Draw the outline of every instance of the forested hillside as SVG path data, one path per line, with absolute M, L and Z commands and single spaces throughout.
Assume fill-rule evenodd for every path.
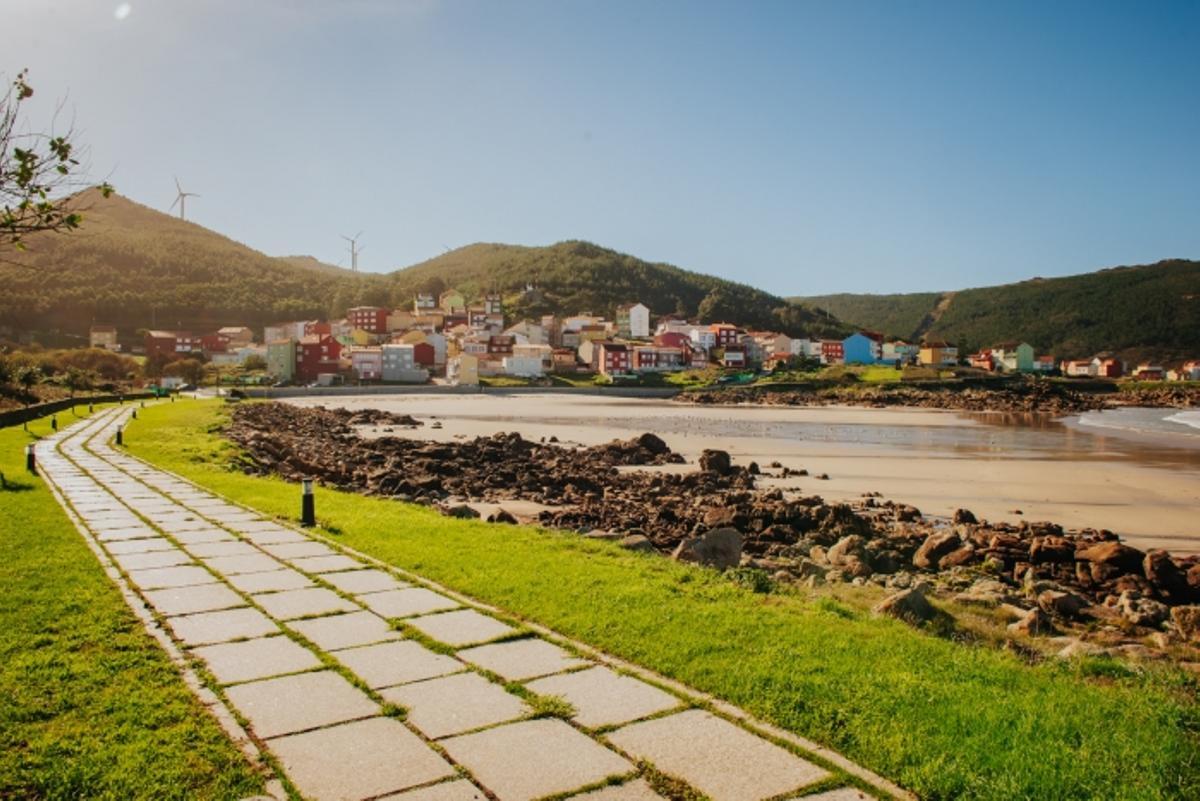
M 1200 357 L 1200 261 L 1169 260 L 1147 265 L 1118 267 L 1085 274 L 958 291 L 934 314 L 938 301 L 946 294 L 928 293 L 885 296 L 853 295 L 798 299 L 823 307 L 848 322 L 879 329 L 896 336 L 911 337 L 928 314 L 934 317 L 927 335 L 948 339 L 971 351 L 1013 338 L 1030 342 L 1037 350 L 1063 358 L 1088 356 L 1107 349 L 1131 360 L 1146 358 L 1168 361 Z
M 619 304 L 641 300 L 657 314 L 677 313 L 796 333 L 835 334 L 848 330 L 835 319 L 753 288 L 661 264 L 652 264 L 584 242 L 567 242 L 543 248 L 482 244 L 461 248 L 419 265 L 385 275 L 352 272 L 305 256 L 270 257 L 200 226 L 166 215 L 117 195 L 104 199 L 93 193 L 86 197 L 83 229 L 70 235 L 42 235 L 29 238 L 29 252 L 15 256 L 15 264 L 0 262 L 0 326 L 22 331 L 85 333 L 93 320 L 116 324 L 128 333 L 137 328 L 165 327 L 206 330 L 223 325 L 246 324 L 255 327 L 281 320 L 340 316 L 351 306 L 363 304 L 395 307 L 410 304 L 415 291 L 455 286 L 473 300 L 489 289 L 503 293 L 512 317 L 545 313 L 570 314 L 587 310 L 610 316 Z M 532 284 L 539 288 L 534 294 L 523 291 Z

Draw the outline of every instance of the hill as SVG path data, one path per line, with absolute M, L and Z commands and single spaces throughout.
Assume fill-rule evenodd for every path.
M 1168 260 L 1146 265 L 1116 267 L 1080 275 L 1046 279 L 1037 278 L 1018 283 L 944 293 L 920 293 L 889 295 L 835 295 L 793 299 L 824 308 L 849 323 L 879 330 L 894 336 L 913 339 L 923 334 L 953 341 L 972 351 L 1004 340 L 1021 339 L 1060 358 L 1089 356 L 1099 351 L 1110 350 L 1129 360 L 1148 358 L 1171 361 L 1200 356 L 1200 261 Z
M 585 310 L 611 315 L 619 304 L 640 300 L 660 314 L 676 312 L 796 333 L 834 333 L 848 330 L 829 315 L 791 304 L 779 297 L 742 285 L 660 264 L 652 264 L 587 243 L 567 242 L 547 247 L 473 244 L 392 274 L 353 273 L 306 256 L 271 257 L 203 227 L 157 211 L 115 194 L 106 199 L 91 191 L 81 199 L 85 208 L 83 229 L 70 235 L 45 234 L 28 238 L 29 251 L 0 264 L 0 326 L 16 331 L 84 333 L 93 321 L 113 323 L 130 333 L 136 328 L 177 327 L 201 331 L 240 323 L 256 327 L 282 320 L 338 316 L 353 305 L 399 306 L 409 304 L 415 290 L 456 286 L 473 299 L 491 288 L 504 293 L 511 317 L 574 313 Z M 540 287 L 537 293 L 523 292 L 531 283 Z
M 419 290 L 438 292 L 451 286 L 474 298 L 489 290 L 501 291 L 512 317 L 536 317 L 546 313 L 568 314 L 587 311 L 612 316 L 619 305 L 636 301 L 646 304 L 656 315 L 673 314 L 712 321 L 724 320 L 753 328 L 775 329 L 794 334 L 838 334 L 849 330 L 831 315 L 745 285 L 685 270 L 668 264 L 652 263 L 586 242 L 566 241 L 540 248 L 498 244 L 476 244 L 460 248 L 389 275 L 394 295 L 406 297 Z

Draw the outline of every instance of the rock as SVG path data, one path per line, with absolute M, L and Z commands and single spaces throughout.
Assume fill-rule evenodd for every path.
M 622 539 L 624 536 L 617 532 L 600 529 L 594 529 L 583 534 L 584 538 L 592 539 L 616 541 Z
M 975 524 L 978 522 L 976 516 L 969 510 L 960 508 L 955 511 L 952 518 L 952 522 L 956 525 L 967 524 Z
M 1075 544 L 1070 540 L 1061 536 L 1042 536 L 1032 538 L 1029 553 L 1029 561 L 1035 565 L 1050 563 L 1068 563 L 1073 561 L 1075 557 Z
M 1002 582 L 990 579 L 979 579 L 965 591 L 954 596 L 955 601 L 966 604 L 992 607 L 996 607 L 1011 600 L 1012 594 L 1009 587 Z
M 850 535 L 842 538 L 826 552 L 826 559 L 829 564 L 835 566 L 845 566 L 850 558 L 858 560 L 863 560 L 865 542 L 864 538 L 858 535 Z
M 1093 566 L 1100 565 L 1117 569 L 1119 573 L 1141 572 L 1144 555 L 1141 551 L 1116 541 L 1107 541 L 1092 545 L 1081 550 L 1076 550 L 1075 559 L 1090 562 Z
M 944 569 L 966 565 L 971 563 L 976 558 L 976 551 L 974 546 L 968 543 L 963 545 L 941 558 L 938 564 L 940 569 Z
M 711 449 L 705 449 L 701 454 L 699 458 L 699 466 L 702 471 L 715 473 L 722 476 L 727 475 L 731 472 L 732 466 L 730 455 L 726 451 Z
M 1037 596 L 1038 607 L 1049 615 L 1064 619 L 1071 619 L 1077 616 L 1087 604 L 1086 600 L 1072 593 L 1047 589 L 1041 592 Z
M 644 433 L 635 439 L 637 445 L 655 455 L 668 454 L 670 449 L 664 440 L 652 433 Z M 551 441 L 557 441 L 553 437 Z
M 442 508 L 442 513 L 447 516 L 462 519 L 476 519 L 481 517 L 480 513 L 473 508 L 465 504 L 461 504 Z
M 1157 601 L 1143 597 L 1139 593 L 1132 591 L 1126 591 L 1122 593 L 1114 606 L 1124 619 L 1135 625 L 1151 627 L 1155 627 L 1165 621 L 1170 611 L 1167 606 Z
M 921 519 L 921 511 L 915 507 L 908 505 L 898 505 L 895 510 L 895 517 L 898 522 L 911 522 Z
M 873 611 L 878 614 L 886 615 L 899 619 L 914 625 L 918 625 L 933 619 L 937 612 L 928 601 L 925 596 L 924 590 L 919 587 L 903 590 L 888 597 L 874 607 Z
M 1056 633 L 1049 616 L 1042 609 L 1035 607 L 1027 612 L 1017 621 L 1007 626 L 1008 632 L 1030 636 L 1042 636 Z
M 1200 642 L 1200 606 L 1195 605 L 1177 606 L 1171 610 L 1171 617 L 1175 627 L 1183 639 L 1195 642 Z
M 681 542 L 672 554 L 672 558 L 678 561 L 693 562 L 721 569 L 738 566 L 742 551 L 742 534 L 734 528 L 719 528 L 712 529 L 697 537 L 692 537 Z
M 953 532 L 941 532 L 929 535 L 914 554 L 912 561 L 915 566 L 928 569 L 937 569 L 942 558 L 958 548 L 961 543 L 959 536 Z
M 507 511 L 501 508 L 487 517 L 487 522 L 491 523 L 512 524 L 518 524 L 517 518 Z
M 1197 597 L 1200 597 L 1200 562 L 1189 568 L 1186 575 L 1187 583 Z
M 1179 603 L 1185 602 L 1191 595 L 1186 575 L 1171 559 L 1165 550 L 1152 550 L 1147 552 L 1143 561 L 1143 572 L 1146 579 L 1160 597 L 1170 602 Z
M 632 534 L 621 538 L 617 543 L 623 548 L 637 552 L 653 552 L 656 550 L 652 542 L 645 535 L 637 534 Z
M 1056 656 L 1061 659 L 1069 659 L 1087 656 L 1098 656 L 1108 653 L 1106 649 L 1091 643 L 1075 638 L 1064 638 L 1070 641 L 1064 647 L 1057 652 Z

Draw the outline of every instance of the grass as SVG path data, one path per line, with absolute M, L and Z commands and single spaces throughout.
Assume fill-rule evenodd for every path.
M 24 469 L 23 446 L 51 432 L 46 418 L 31 422 L 28 435 L 19 426 L 0 429 L 0 466 L 9 488 L 0 490 L 0 699 L 0 799 L 236 799 L 261 792 L 262 780 L 190 692 L 170 660 L 145 631 L 42 481 L 28 476 Z M 69 411 L 58 415 L 61 425 L 74 420 Z
M 1179 671 L 1151 666 L 1131 673 L 1089 670 L 1080 663 L 1027 664 L 1015 653 L 948 641 L 831 600 L 816 600 L 778 588 L 764 594 L 754 581 L 744 587 L 712 572 L 565 533 L 450 519 L 426 508 L 317 488 L 318 522 L 345 544 L 731 701 L 778 725 L 825 744 L 927 798 L 1068 798 L 1177 799 L 1200 797 L 1200 713 L 1195 702 L 1196 681 Z M 149 407 L 127 431 L 131 452 L 268 513 L 295 519 L 299 504 L 298 487 L 273 478 L 249 477 L 225 468 L 236 451 L 218 435 L 225 410 L 217 403 L 202 401 Z

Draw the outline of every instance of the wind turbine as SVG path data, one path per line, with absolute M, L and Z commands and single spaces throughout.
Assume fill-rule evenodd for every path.
M 184 192 L 181 187 L 177 177 L 175 177 L 175 182 L 177 189 L 177 196 L 175 200 L 172 204 L 169 210 L 173 210 L 177 204 L 179 207 L 179 216 L 181 220 L 186 220 L 185 212 L 186 198 L 190 196 L 195 197 L 199 197 L 197 193 Z
M 358 247 L 357 243 L 363 232 L 359 231 L 354 237 L 348 237 L 344 235 L 339 235 L 350 244 L 351 268 L 354 272 L 358 272 L 358 256 L 365 248 Z

